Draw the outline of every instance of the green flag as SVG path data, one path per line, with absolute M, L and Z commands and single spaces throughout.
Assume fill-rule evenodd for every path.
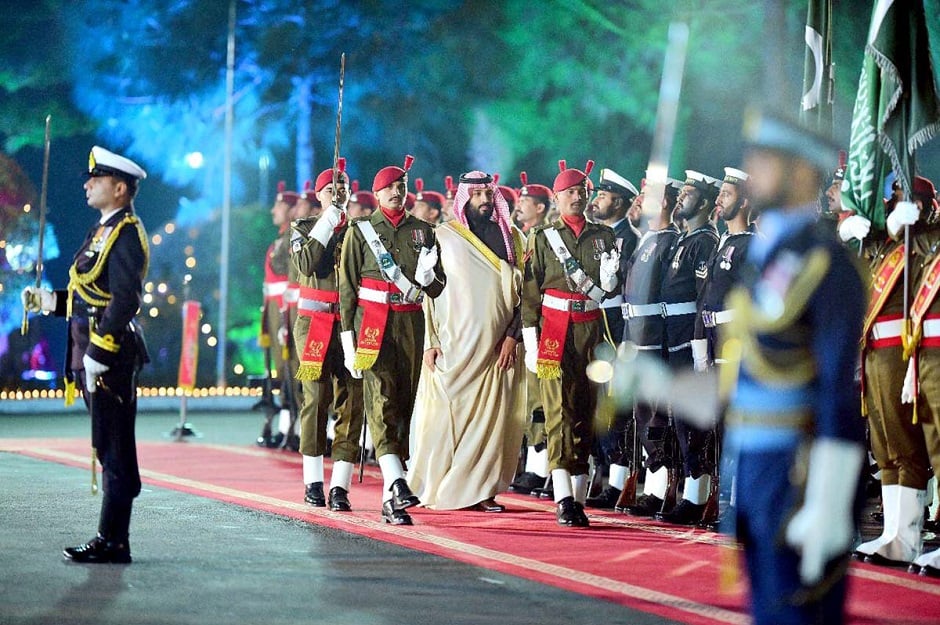
M 816 131 L 825 136 L 831 136 L 832 128 L 833 70 L 832 61 L 831 26 L 832 4 L 831 0 L 809 0 L 804 39 L 807 47 L 806 52 L 800 118 L 803 125 Z
M 914 173 L 914 152 L 940 130 L 940 107 L 930 58 L 923 0 L 876 0 L 867 41 L 852 122 L 848 167 L 842 193 L 844 206 L 871 220 L 874 228 L 883 229 L 885 222 L 883 184 L 889 172 L 894 169 L 906 197 L 911 198 L 911 183 Z

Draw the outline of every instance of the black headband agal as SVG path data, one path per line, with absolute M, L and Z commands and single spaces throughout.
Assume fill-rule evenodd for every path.
M 467 174 L 462 174 L 459 178 L 459 183 L 468 184 L 489 184 L 493 182 L 493 177 L 488 174 L 483 177 L 470 178 Z

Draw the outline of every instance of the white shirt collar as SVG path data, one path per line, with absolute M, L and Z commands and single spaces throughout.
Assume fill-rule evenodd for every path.
M 114 215 L 119 212 L 122 208 L 118 208 L 110 211 L 104 212 L 99 220 L 99 224 L 103 225 Z

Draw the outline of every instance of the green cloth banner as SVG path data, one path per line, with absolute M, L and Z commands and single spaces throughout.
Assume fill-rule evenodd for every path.
M 923 0 L 876 0 L 871 21 L 853 116 L 847 170 L 842 192 L 844 207 L 872 220 L 873 230 L 884 230 L 885 216 L 882 187 L 889 172 L 894 169 L 907 199 L 911 197 L 911 182 L 914 175 L 914 152 L 940 130 L 940 105 L 930 60 Z

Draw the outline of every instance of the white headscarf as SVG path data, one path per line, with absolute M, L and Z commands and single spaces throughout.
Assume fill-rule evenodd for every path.
M 508 204 L 499 189 L 492 176 L 481 171 L 471 171 L 460 176 L 459 183 L 454 199 L 453 210 L 455 218 L 460 224 L 469 227 L 465 209 L 472 191 L 476 189 L 488 188 L 493 191 L 493 202 L 495 206 L 491 219 L 499 226 L 506 248 L 508 261 L 511 265 L 515 263 L 515 256 L 510 229 L 510 213 Z

